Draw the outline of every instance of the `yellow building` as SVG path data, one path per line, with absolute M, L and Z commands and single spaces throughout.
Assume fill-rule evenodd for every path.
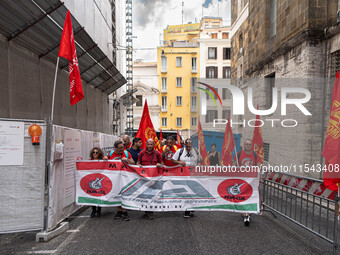
M 190 136 L 189 129 L 197 129 L 198 121 L 198 108 L 199 94 L 197 91 L 197 82 L 199 75 L 199 45 L 197 41 L 200 29 L 200 23 L 196 24 L 190 24 L 173 26 L 169 26 L 164 31 L 164 47 L 158 47 L 157 54 L 157 67 L 159 91 L 159 103 L 161 107 L 160 118 L 160 128 L 163 130 L 180 130 L 183 137 L 186 138 Z

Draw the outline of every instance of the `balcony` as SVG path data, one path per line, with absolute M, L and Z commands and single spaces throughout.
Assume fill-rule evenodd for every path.
M 164 67 L 163 65 L 161 68 L 161 73 L 167 73 L 167 66 Z

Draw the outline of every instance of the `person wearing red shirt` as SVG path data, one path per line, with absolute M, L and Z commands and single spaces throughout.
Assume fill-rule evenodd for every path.
M 123 142 L 118 140 L 118 141 L 115 142 L 114 145 L 115 150 L 110 152 L 107 157 L 110 160 L 120 160 L 124 163 L 130 164 L 134 164 L 134 162 L 130 153 L 125 150 L 124 151 L 124 146 Z M 122 208 L 121 206 L 118 206 L 117 209 L 118 210 L 115 216 L 114 215 L 114 219 L 118 219 L 123 218 L 125 222 L 130 220 L 127 213 L 127 210 Z
M 132 143 L 131 143 L 129 135 L 124 135 L 123 137 L 124 149 L 126 150 L 132 147 Z
M 258 159 L 256 152 L 251 150 L 252 146 L 252 140 L 248 139 L 246 139 L 244 143 L 244 150 L 243 150 L 235 155 L 233 159 L 232 166 L 259 166 L 261 165 L 259 161 L 258 163 L 257 157 Z M 250 215 L 247 213 L 243 215 L 244 219 L 244 222 L 246 226 L 249 226 L 250 222 Z
M 172 163 L 171 160 L 173 156 L 178 149 L 178 148 L 175 144 L 175 140 L 172 136 L 168 136 L 166 140 L 166 145 L 163 146 L 162 151 L 162 155 L 163 161 L 165 166 L 174 166 L 177 164 Z
M 154 149 L 155 145 L 155 143 L 153 139 L 148 139 L 146 143 L 146 149 L 142 150 L 139 155 L 137 165 L 141 166 L 139 167 L 146 166 L 154 165 L 157 167 L 162 167 L 163 161 L 162 162 L 162 157 L 160 152 Z M 145 213 L 145 217 L 150 220 L 154 219 L 153 212 L 151 211 L 146 211 Z

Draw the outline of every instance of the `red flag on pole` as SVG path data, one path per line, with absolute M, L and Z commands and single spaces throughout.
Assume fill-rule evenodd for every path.
M 137 134 L 136 133 L 135 137 L 141 138 L 142 142 L 142 149 L 146 148 L 146 141 L 151 138 L 155 141 L 155 148 L 156 150 L 160 150 L 160 144 L 158 139 L 154 128 L 149 114 L 149 108 L 148 110 L 147 100 L 145 100 L 145 103 L 142 116 Z
M 255 126 L 253 134 L 252 145 L 252 150 L 255 151 L 258 157 L 257 163 L 258 162 L 262 164 L 264 160 L 263 140 L 262 135 L 261 127 L 260 116 L 258 115 L 256 115 L 256 119 Z M 258 110 L 258 105 L 257 108 Z
M 235 147 L 235 143 L 232 130 L 230 123 L 229 114 L 228 117 L 228 122 L 226 128 L 223 142 L 221 158 L 221 162 L 222 166 L 227 166 L 231 165 L 232 159 L 232 151 L 233 151 Z
M 182 148 L 181 144 L 180 141 L 181 143 L 181 138 L 179 134 L 179 132 L 177 129 L 177 145 L 181 148 Z
M 210 163 L 209 158 L 207 153 L 205 144 L 204 137 L 201 125 L 200 120 L 198 120 L 198 138 L 199 152 L 203 159 L 202 165 L 210 165 Z
M 72 106 L 84 98 L 83 88 L 82 86 L 79 68 L 74 40 L 74 36 L 72 27 L 71 18 L 70 12 L 68 10 L 66 17 L 62 35 L 59 51 L 58 57 L 62 57 L 69 60 L 69 75 L 70 97 L 70 102 Z
M 163 139 L 162 129 L 160 129 L 160 141 L 164 140 Z
M 332 170 L 332 171 L 323 170 L 323 175 L 324 183 L 327 188 L 334 191 L 338 191 L 339 181 L 340 183 L 340 177 L 339 172 L 334 171 L 336 165 L 340 164 L 340 76 L 338 70 L 337 72 L 333 90 L 331 108 L 329 120 L 328 127 L 324 144 L 322 155 L 325 158 L 327 169 Z

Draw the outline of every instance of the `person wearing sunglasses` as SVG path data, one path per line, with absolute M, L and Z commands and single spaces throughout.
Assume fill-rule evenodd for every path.
M 91 149 L 90 154 L 90 160 L 100 160 L 104 159 L 104 153 L 102 149 L 98 147 L 95 147 Z M 101 207 L 97 206 L 92 206 L 92 212 L 90 217 L 93 218 L 97 215 L 99 217 L 101 217 Z

